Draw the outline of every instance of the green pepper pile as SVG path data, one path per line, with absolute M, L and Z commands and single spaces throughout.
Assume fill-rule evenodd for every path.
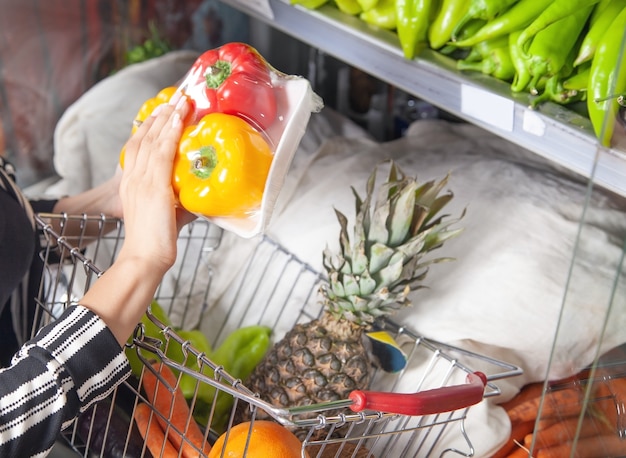
M 454 58 L 460 71 L 477 71 L 510 83 L 512 93 L 528 93 L 530 106 L 535 107 L 548 100 L 562 105 L 584 101 L 595 133 L 602 145 L 610 147 L 626 87 L 626 21 L 626 0 L 291 0 L 291 3 L 314 9 L 326 4 L 335 6 L 345 13 L 356 16 L 371 25 L 393 31 L 397 34 L 404 57 L 412 60 L 422 49 L 429 48 Z
M 234 401 L 233 396 L 219 391 L 209 384 L 200 382 L 192 373 L 199 373 L 212 378 L 219 376 L 206 364 L 199 364 L 199 360 L 184 347 L 189 345 L 206 357 L 236 380 L 246 380 L 271 346 L 271 328 L 260 325 L 251 325 L 242 327 L 231 332 L 216 349 L 212 349 L 205 335 L 199 329 L 186 330 L 175 327 L 156 300 L 150 304 L 150 313 L 166 328 L 171 328 L 185 342 L 181 344 L 176 340 L 166 338 L 163 330 L 145 314 L 141 321 L 141 335 L 135 337 L 161 349 L 167 358 L 181 364 L 190 369 L 190 373 L 180 373 L 179 386 L 186 399 L 194 404 L 193 416 L 202 425 L 210 425 L 214 431 L 220 433 L 225 430 Z M 125 349 L 133 375 L 140 379 L 145 362 L 155 359 L 155 354 L 134 344 L 131 336 Z M 174 371 L 177 376 L 179 371 Z

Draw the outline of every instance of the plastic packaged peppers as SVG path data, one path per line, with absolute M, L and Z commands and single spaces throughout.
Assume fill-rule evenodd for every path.
M 134 134 L 143 121 L 148 118 L 154 109 L 159 105 L 168 102 L 172 96 L 177 91 L 177 87 L 173 86 L 169 86 L 161 90 L 153 97 L 144 102 L 135 116 L 133 120 L 131 133 Z M 125 150 L 123 147 L 120 155 L 119 162 L 123 168 L 124 163 L 124 158 Z
M 299 76 L 281 73 L 274 68 L 250 45 L 234 42 L 202 53 L 175 88 L 166 88 L 144 103 L 133 121 L 133 132 L 160 103 L 166 103 L 177 90 L 192 103 L 192 109 L 184 121 L 185 127 L 175 162 L 172 183 L 179 205 L 192 213 L 242 237 L 251 238 L 266 229 L 295 152 L 306 129 L 311 113 L 320 111 L 324 102 L 313 92 L 308 80 Z M 124 148 L 119 156 L 123 168 Z
M 177 87 L 173 86 L 169 86 L 161 90 L 153 97 L 145 101 L 137 113 L 133 122 L 132 132 L 134 133 L 144 120 L 146 120 L 157 106 L 168 102 L 171 98 L 173 94 L 177 91 Z
M 182 135 L 174 165 L 173 187 L 182 206 L 189 211 L 207 216 L 234 217 L 243 217 L 259 208 L 273 157 L 272 151 L 266 139 L 248 123 L 235 115 L 222 113 L 211 113 L 203 117 L 197 124 L 188 126 Z
M 199 121 L 206 114 L 217 112 L 239 116 L 261 131 L 269 128 L 275 119 L 277 110 L 275 92 L 272 81 L 271 68 L 260 54 L 252 47 L 243 43 L 228 43 L 218 48 L 207 51 L 200 55 L 179 87 L 194 103 L 195 121 Z

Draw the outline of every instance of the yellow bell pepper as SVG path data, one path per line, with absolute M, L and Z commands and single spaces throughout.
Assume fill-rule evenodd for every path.
M 273 157 L 273 152 L 266 138 L 248 123 L 237 116 L 221 113 L 211 113 L 203 117 L 197 124 L 186 127 L 182 135 L 174 162 L 173 187 L 181 205 L 190 212 L 210 217 L 245 217 L 252 214 L 260 208 L 266 181 Z
M 176 91 L 178 87 L 170 86 L 161 90 L 153 97 L 144 102 L 135 116 L 132 125 L 131 135 L 135 133 L 138 128 L 151 114 L 157 106 L 168 102 Z M 119 161 L 122 168 L 124 167 L 125 145 L 120 152 Z
M 168 102 L 177 90 L 173 85 L 162 89 L 157 94 L 157 95 L 145 101 L 137 113 L 133 121 L 132 133 L 134 133 L 144 120 L 148 118 L 157 106 Z

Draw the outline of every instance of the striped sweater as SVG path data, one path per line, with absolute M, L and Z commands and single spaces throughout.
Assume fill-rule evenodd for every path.
M 44 457 L 49 453 L 61 430 L 69 426 L 78 414 L 86 410 L 92 403 L 105 397 L 120 383 L 130 375 L 130 367 L 121 347 L 103 321 L 96 314 L 81 306 L 69 306 L 57 321 L 41 329 L 37 335 L 23 346 L 13 359 L 10 367 L 0 370 L 0 457 Z

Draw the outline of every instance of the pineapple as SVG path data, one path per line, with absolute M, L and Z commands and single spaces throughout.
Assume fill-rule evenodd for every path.
M 373 203 L 377 169 L 368 178 L 365 201 L 352 189 L 356 202 L 356 217 L 351 241 L 348 232 L 348 219 L 340 212 L 335 210 L 340 226 L 340 252 L 335 254 L 327 247 L 323 253 L 323 262 L 329 280 L 319 291 L 324 305 L 322 316 L 310 322 L 297 324 L 272 348 L 247 381 L 247 387 L 275 406 L 290 407 L 346 399 L 352 390 L 368 388 L 375 367 L 369 352 L 365 334 L 376 320 L 410 304 L 408 296 L 411 291 L 423 287 L 422 282 L 430 265 L 450 258 L 421 259 L 428 253 L 459 233 L 461 229 L 450 229 L 459 218 L 443 223 L 444 216 L 436 216 L 452 198 L 451 191 L 439 195 L 447 183 L 448 177 L 438 182 L 419 183 L 406 175 L 391 161 L 388 180 L 378 189 L 377 200 Z

